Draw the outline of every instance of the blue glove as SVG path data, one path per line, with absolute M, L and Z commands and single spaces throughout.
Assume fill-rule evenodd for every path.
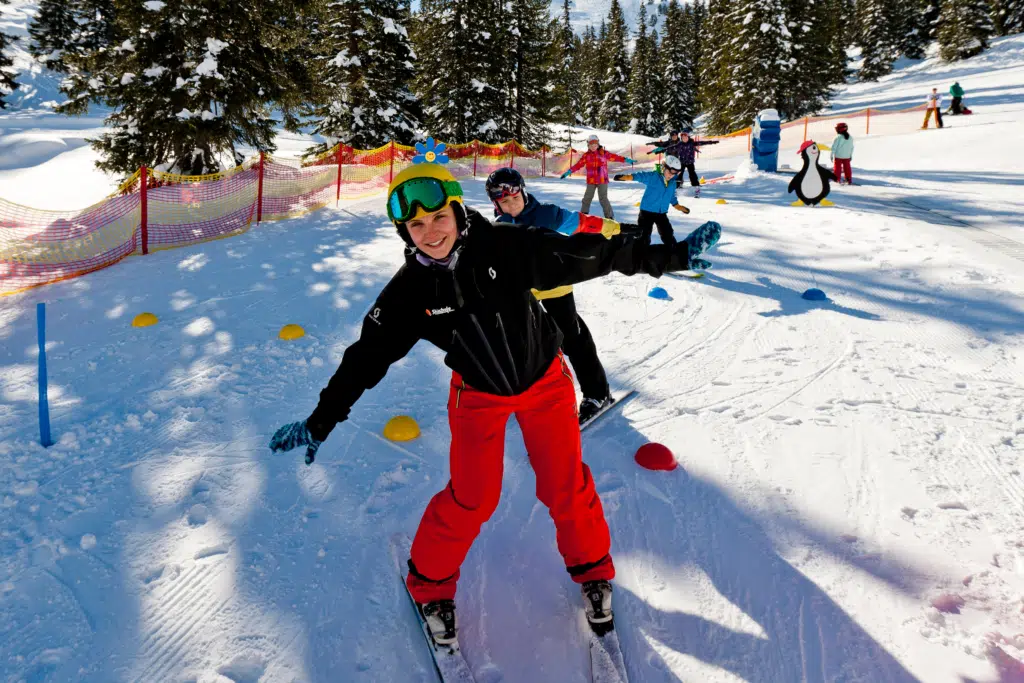
M 721 236 L 721 226 L 716 222 L 712 221 L 708 221 L 689 234 L 683 241 L 689 246 L 689 253 L 691 261 L 715 245 L 719 240 Z
M 289 423 L 276 431 L 269 444 L 272 452 L 283 451 L 288 451 L 301 446 L 306 446 L 305 462 L 308 466 L 313 463 L 317 452 L 322 443 L 313 438 L 308 429 L 305 420 L 299 422 Z
M 628 163 L 633 164 L 638 163 L 636 160 L 632 159 L 627 157 L 626 159 L 625 157 L 625 162 Z
M 561 174 L 560 178 L 563 179 L 567 178 L 571 173 L 571 170 L 567 170 L 567 171 L 562 174 Z

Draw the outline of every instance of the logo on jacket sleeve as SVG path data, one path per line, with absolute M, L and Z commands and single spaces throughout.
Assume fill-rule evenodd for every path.
M 446 314 L 454 312 L 454 309 L 450 307 L 443 307 L 445 308 L 433 309 L 426 309 L 426 314 L 429 316 L 439 315 Z

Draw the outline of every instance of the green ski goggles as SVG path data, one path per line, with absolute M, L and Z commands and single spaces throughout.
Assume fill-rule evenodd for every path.
M 456 181 L 444 181 L 434 178 L 415 178 L 407 181 L 398 186 L 389 196 L 387 204 L 387 211 L 389 219 L 398 223 L 403 223 L 411 219 L 416 213 L 417 205 L 429 214 L 444 207 L 450 198 L 463 196 L 461 185 Z

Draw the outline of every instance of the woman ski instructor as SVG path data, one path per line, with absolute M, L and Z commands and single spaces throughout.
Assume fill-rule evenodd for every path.
M 452 370 L 448 406 L 451 434 L 449 482 L 429 501 L 412 544 L 407 586 L 437 646 L 457 644 L 454 598 L 460 567 L 482 526 L 495 511 L 500 498 L 505 427 L 510 416 L 516 415 L 536 478 L 536 491 L 555 523 L 557 547 L 573 580 L 582 586 L 586 616 L 596 632 L 612 628 L 611 583 L 614 574 L 609 531 L 589 468 L 583 463 L 573 380 L 562 356 L 560 331 L 530 291 L 582 282 L 615 271 L 630 275 L 643 271 L 653 276 L 690 267 L 693 258 L 718 241 L 721 228 L 709 222 L 672 248 L 618 235 L 580 234 L 567 237 L 552 231 L 494 224 L 464 205 L 462 187 L 443 165 L 419 162 L 399 173 L 390 184 L 386 211 L 406 245 L 406 261 L 381 292 L 362 323 L 360 338 L 349 346 L 309 418 L 278 428 L 269 445 L 273 452 L 305 447 L 305 463 L 312 463 L 320 446 L 338 423 L 343 422 L 362 393 L 378 384 L 393 363 L 407 355 L 417 341 L 424 338 L 446 352 L 445 362 Z

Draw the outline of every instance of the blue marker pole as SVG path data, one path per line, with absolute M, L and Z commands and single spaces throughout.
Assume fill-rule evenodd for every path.
M 37 303 L 37 321 L 39 356 L 38 367 L 40 440 L 43 447 L 50 447 L 53 443 L 51 438 L 48 403 L 46 358 L 45 353 L 45 303 Z

